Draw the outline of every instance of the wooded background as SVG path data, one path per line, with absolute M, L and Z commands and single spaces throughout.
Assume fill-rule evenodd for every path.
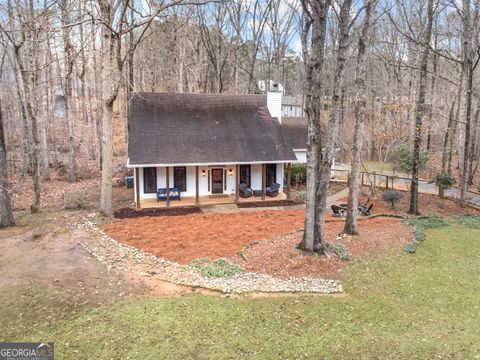
M 27 181 L 32 176 L 36 196 L 32 210 L 40 208 L 40 188 L 53 176 L 65 176 L 71 181 L 102 176 L 102 211 L 111 212 L 111 183 L 126 174 L 127 110 L 129 94 L 133 91 L 215 93 L 260 93 L 259 81 L 281 83 L 287 95 L 312 95 L 305 63 L 305 53 L 313 50 L 312 33 L 305 30 L 311 20 L 309 9 L 313 12 L 320 3 L 326 6 L 325 23 L 324 61 L 321 74 L 321 90 L 315 97 L 323 122 L 338 108 L 338 128 L 335 134 L 338 161 L 351 161 L 355 121 L 355 81 L 358 70 L 359 45 L 368 1 L 224 0 L 219 1 L 55 0 L 3 0 L 0 5 L 0 99 L 9 181 Z M 479 156 L 478 135 L 480 107 L 477 66 L 480 54 L 479 31 L 479 0 L 387 0 L 375 2 L 364 66 L 365 107 L 362 131 L 363 160 L 389 161 L 396 146 L 404 142 L 413 146 L 418 126 L 416 106 L 422 83 L 422 64 L 426 65 L 424 90 L 425 95 L 419 146 L 429 153 L 429 176 L 441 172 L 452 172 L 460 183 L 475 184 Z M 425 43 L 430 2 L 432 6 L 431 36 Z M 338 72 L 339 52 L 344 57 L 343 70 Z

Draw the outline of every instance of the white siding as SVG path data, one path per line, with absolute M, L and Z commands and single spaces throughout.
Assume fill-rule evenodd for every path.
M 267 92 L 267 107 L 269 111 L 271 116 L 274 117 L 278 118 L 278 119 L 281 124 L 282 110 L 282 93 L 279 91 L 271 91 Z
M 307 161 L 306 154 L 306 150 L 294 150 L 294 152 L 298 161 L 298 163 L 306 163 Z
M 276 177 L 277 181 L 276 182 L 281 185 L 280 190 L 283 190 L 284 180 L 284 164 L 277 164 L 277 172 Z
M 254 190 L 261 190 L 262 188 L 262 165 L 260 164 L 252 164 L 251 167 L 251 188 Z
M 202 196 L 210 195 L 208 182 L 212 178 L 210 172 L 213 167 L 199 166 L 199 195 Z M 184 197 L 195 197 L 195 192 L 196 181 L 195 174 L 195 166 L 186 166 L 186 191 L 180 194 Z M 236 166 L 217 167 L 223 169 L 224 173 L 224 180 L 226 172 L 226 187 L 224 186 L 224 194 L 235 194 L 235 185 L 236 175 L 235 177 Z M 262 190 L 262 164 L 251 164 L 251 187 L 255 190 Z M 156 193 L 144 193 L 144 172 L 142 167 L 139 171 L 139 180 L 135 179 L 135 188 L 139 186 L 141 198 L 156 198 Z M 166 167 L 157 167 L 157 188 L 166 188 Z M 280 163 L 275 165 L 277 166 L 277 181 L 283 188 L 284 176 L 284 164 Z M 173 166 L 169 168 L 170 187 L 174 186 Z M 231 168 L 233 173 L 228 173 Z M 205 176 L 203 176 L 203 170 L 205 170 Z

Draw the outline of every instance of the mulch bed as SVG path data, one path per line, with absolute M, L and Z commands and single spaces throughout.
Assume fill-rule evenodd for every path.
M 330 277 L 336 278 L 351 261 L 341 261 L 336 255 L 320 256 L 304 255 L 295 247 L 302 241 L 303 231 L 297 231 L 269 239 L 252 243 L 246 246 L 241 256 L 231 258 L 248 271 L 263 273 L 283 278 L 294 277 L 313 277 L 326 274 Z M 400 252 L 403 246 L 412 240 L 412 229 L 397 219 L 387 218 L 363 218 L 359 225 L 360 231 L 359 236 L 338 236 L 343 231 L 344 221 L 328 221 L 325 226 L 325 235 L 328 242 L 332 244 L 343 244 L 348 250 L 352 260 L 370 254 L 394 248 Z
M 171 261 L 187 264 L 196 258 L 226 258 L 239 264 L 246 270 L 282 277 L 296 276 L 317 277 L 323 274 L 336 275 L 348 262 L 341 261 L 334 255 L 326 256 L 304 256 L 296 247 L 303 237 L 304 209 L 296 210 L 270 210 L 221 214 L 192 214 L 183 216 L 179 222 L 169 217 L 146 217 L 116 221 L 104 226 L 104 231 L 115 239 Z M 326 240 L 332 244 L 341 243 L 348 248 L 353 259 L 361 255 L 396 246 L 401 252 L 401 247 L 412 239 L 411 229 L 397 219 L 387 218 L 362 218 L 359 236 L 338 238 L 338 234 L 342 232 L 344 221 L 329 219 L 326 224 Z
M 302 204 L 304 202 L 292 200 L 266 200 L 260 202 L 258 201 L 244 202 L 237 204 L 238 209 L 239 208 L 246 208 L 265 207 L 286 206 L 290 206 Z
M 296 210 L 272 210 L 241 212 L 223 214 L 219 213 L 203 214 L 189 214 L 177 219 L 168 216 L 146 217 L 116 221 L 106 225 L 103 230 L 110 236 L 117 240 L 142 249 L 157 256 L 184 264 L 190 263 L 193 259 L 205 257 L 218 258 L 234 256 L 240 252 L 243 246 L 253 241 L 278 236 L 302 228 L 304 221 L 304 209 Z
M 147 208 L 138 210 L 130 208 L 122 208 L 114 212 L 114 217 L 120 219 L 128 219 L 142 217 L 147 217 L 170 216 L 180 216 L 185 215 L 202 213 L 202 211 L 199 207 L 193 206 L 185 206 L 183 207 L 157 208 Z

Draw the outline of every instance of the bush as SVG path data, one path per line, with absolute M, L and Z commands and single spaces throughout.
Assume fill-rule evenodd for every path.
M 455 178 L 449 173 L 437 173 L 434 179 L 435 184 L 439 187 L 439 194 L 442 199 L 444 196 L 444 190 L 447 189 L 455 184 L 456 182 Z
M 307 173 L 307 165 L 305 164 L 292 164 L 291 169 L 291 175 L 292 183 L 295 184 L 304 184 L 306 183 Z M 287 175 L 285 175 L 286 179 Z
M 326 250 L 331 252 L 338 256 L 339 260 L 346 261 L 350 260 L 350 257 L 348 249 L 342 244 L 337 244 L 335 245 L 328 242 L 326 242 L 325 248 Z
M 407 172 L 410 173 L 413 168 L 413 152 L 410 146 L 406 143 L 401 143 L 394 149 L 392 157 L 392 161 L 394 170 Z M 420 150 L 420 157 L 419 170 L 423 170 L 425 167 L 428 160 L 428 152 L 424 150 Z
M 242 268 L 238 265 L 232 263 L 227 260 L 223 259 L 218 259 L 214 260 L 207 258 L 199 258 L 193 260 L 190 265 L 193 268 L 201 271 L 203 277 L 229 277 L 242 272 Z
M 67 169 L 65 165 L 63 164 L 61 164 L 57 166 L 57 169 L 58 175 L 63 176 L 65 176 L 67 173 Z
M 395 209 L 395 204 L 401 201 L 403 197 L 403 195 L 400 191 L 394 190 L 388 190 L 384 192 L 382 196 L 384 202 L 385 201 L 386 203 L 390 203 L 392 207 L 392 209 Z
M 87 195 L 84 193 L 75 193 L 65 198 L 64 203 L 64 209 L 71 210 L 73 210 L 84 209 L 88 207 L 89 203 Z

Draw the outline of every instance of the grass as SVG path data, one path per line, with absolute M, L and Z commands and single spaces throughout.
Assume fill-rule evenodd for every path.
M 393 169 L 393 164 L 387 162 L 369 161 L 364 161 L 363 163 L 367 170 L 368 169 L 370 171 L 392 171 Z
M 227 298 L 198 295 L 164 299 L 146 298 L 131 298 L 109 306 L 81 310 L 73 315 L 58 299 L 61 295 L 49 288 L 13 299 L 0 294 L 0 308 L 9 310 L 0 312 L 0 338 L 7 340 L 56 341 L 57 359 L 82 358 L 203 359 L 253 358 L 266 359 L 372 359 L 420 359 L 441 358 L 474 359 L 480 357 L 479 327 L 480 317 L 480 230 L 454 225 L 426 229 L 426 240 L 414 255 L 396 249 L 387 257 L 372 256 L 367 259 L 352 262 L 343 275 L 343 283 L 346 293 L 344 297 L 324 296 L 317 297 Z

